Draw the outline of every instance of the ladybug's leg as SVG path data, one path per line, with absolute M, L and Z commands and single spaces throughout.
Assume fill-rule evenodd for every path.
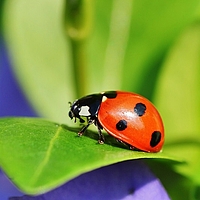
M 91 117 L 90 119 L 89 117 L 88 124 L 81 129 L 78 134 L 80 136 L 82 136 L 89 126 L 94 123 L 97 127 L 98 128 L 99 140 L 98 139 L 99 144 L 103 144 L 105 141 L 104 137 L 101 130 L 103 129 L 103 128 L 96 117 Z
M 121 140 L 120 139 L 116 139 L 116 141 L 124 145 L 129 147 L 131 145 L 129 145 Z
M 93 119 L 89 119 L 88 122 L 88 124 L 81 129 L 78 134 L 79 136 L 83 135 L 86 130 L 89 126 L 95 122 L 95 120 Z
M 97 127 L 98 128 L 99 140 L 98 139 L 99 144 L 104 144 L 105 140 L 104 135 L 103 137 L 102 130 L 103 128 L 97 119 L 96 118 L 95 124 Z
M 130 150 L 139 151 L 140 151 L 140 150 L 133 146 L 128 144 L 128 143 L 123 142 L 122 140 L 116 139 L 117 141 L 123 144 L 129 148 Z
M 134 150 L 135 148 L 127 143 L 126 143 L 119 139 L 116 139 L 118 142 L 126 146 L 131 150 Z
M 98 139 L 99 144 L 104 144 L 105 140 L 100 127 L 98 127 L 99 141 Z

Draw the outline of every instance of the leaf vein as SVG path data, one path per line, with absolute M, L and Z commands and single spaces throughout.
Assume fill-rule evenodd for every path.
M 39 178 L 39 177 L 43 171 L 43 170 L 47 164 L 50 158 L 53 147 L 56 139 L 57 139 L 62 128 L 62 126 L 59 126 L 54 136 L 50 141 L 49 145 L 44 158 L 43 160 L 38 167 L 35 172 L 31 180 L 30 181 L 30 185 L 34 185 L 37 181 Z

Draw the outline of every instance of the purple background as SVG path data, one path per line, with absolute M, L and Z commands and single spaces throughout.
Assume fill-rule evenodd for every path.
M 20 88 L 17 82 L 11 69 L 11 68 L 7 52 L 6 51 L 5 43 L 3 41 L 2 37 L 0 37 L 0 117 L 11 116 L 37 116 L 36 113 L 31 107 L 27 101 Z M 10 182 L 4 174 L 0 171 L 0 200 L 4 200 L 8 198 L 8 196 L 16 195 L 20 195 L 21 194 Z

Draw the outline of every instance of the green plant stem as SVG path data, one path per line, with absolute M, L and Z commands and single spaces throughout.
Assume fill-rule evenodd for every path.
M 72 60 L 72 70 L 76 93 L 77 98 L 82 96 L 86 94 L 87 82 L 87 75 L 86 71 L 87 69 L 86 48 L 86 40 L 89 34 L 91 29 L 92 9 L 92 0 L 66 0 L 65 20 L 66 24 L 66 32 L 69 38 L 71 44 Z
M 85 46 L 86 46 L 84 41 L 79 41 L 71 40 L 70 43 L 71 41 L 72 58 L 73 72 L 73 76 L 76 92 L 76 94 L 77 98 L 81 98 L 80 97 L 85 95 L 86 93 L 87 82 L 86 79 L 86 64 L 87 66 L 86 55 Z

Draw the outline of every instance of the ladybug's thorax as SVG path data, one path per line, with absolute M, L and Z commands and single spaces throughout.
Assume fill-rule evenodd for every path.
M 80 119 L 81 115 L 83 117 L 92 117 L 97 116 L 98 112 L 102 99 L 102 94 L 92 94 L 94 95 L 89 95 L 81 98 L 73 102 L 73 103 L 69 112 L 69 116 L 72 120 L 73 117 L 78 118 Z

